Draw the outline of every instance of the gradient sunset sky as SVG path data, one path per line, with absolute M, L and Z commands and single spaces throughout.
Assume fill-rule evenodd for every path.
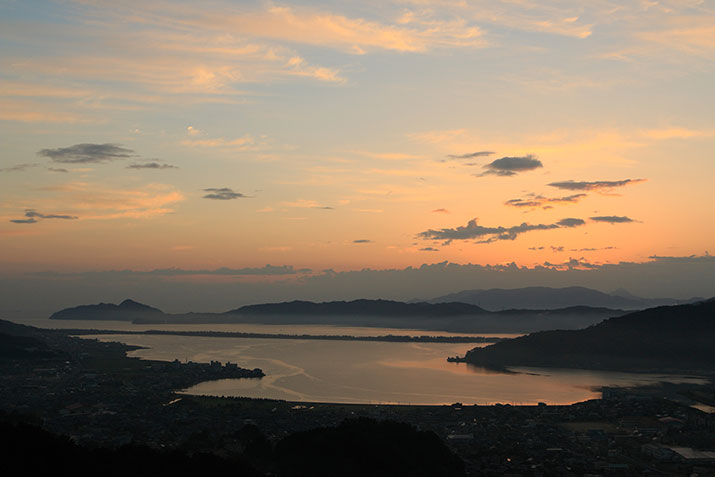
M 706 257 L 715 244 L 715 1 L 456 1 L 422 0 L 349 2 L 11 1 L 0 1 L 0 266 L 8 276 L 49 271 L 68 273 L 114 270 L 146 271 L 175 268 L 200 277 L 225 266 L 224 277 L 315 274 L 324 270 L 399 269 L 440 262 L 588 270 L 610 264 L 654 261 L 654 257 Z

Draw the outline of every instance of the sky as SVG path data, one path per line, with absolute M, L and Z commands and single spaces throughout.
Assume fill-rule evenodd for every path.
M 196 308 L 278 299 L 327 296 L 405 298 L 490 286 L 516 287 L 542 280 L 555 284 L 587 284 L 605 290 L 622 286 L 645 295 L 714 295 L 715 220 L 713 182 L 715 175 L 715 1 L 681 0 L 657 1 L 471 1 L 429 0 L 300 2 L 39 0 L 31 2 L 0 0 L 0 282 L 6 285 L 0 295 L 10 308 L 112 298 L 131 291 L 165 303 L 189 288 L 222 290 L 212 298 L 191 295 Z M 439 284 L 372 280 L 375 273 L 411 272 L 425 266 L 445 270 Z M 472 266 L 493 273 L 482 279 L 457 273 Z M 359 281 L 329 287 L 326 281 L 364 273 Z M 631 271 L 662 270 L 657 284 Z M 501 273 L 510 267 L 520 268 L 530 277 Z M 144 285 L 127 290 L 122 280 Z

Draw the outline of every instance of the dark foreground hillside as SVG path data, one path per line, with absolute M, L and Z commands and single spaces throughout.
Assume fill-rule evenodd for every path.
M 545 331 L 510 340 L 506 340 L 485 348 L 477 348 L 470 351 L 460 361 L 486 366 L 533 366 L 646 371 L 674 371 L 685 372 L 712 371 L 715 367 L 715 299 L 688 305 L 666 306 L 649 309 L 610 319 L 582 330 L 564 331 Z

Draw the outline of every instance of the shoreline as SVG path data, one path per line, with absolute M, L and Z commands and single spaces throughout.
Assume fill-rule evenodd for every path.
M 157 335 L 203 337 L 220 338 L 272 339 L 348 341 L 393 342 L 443 343 L 495 343 L 508 338 L 476 336 L 445 336 L 423 335 L 418 336 L 402 335 L 361 336 L 349 335 L 274 334 L 270 333 L 235 332 L 205 331 L 183 331 L 161 330 L 131 331 L 88 329 L 52 329 L 54 331 L 71 336 L 102 335 Z

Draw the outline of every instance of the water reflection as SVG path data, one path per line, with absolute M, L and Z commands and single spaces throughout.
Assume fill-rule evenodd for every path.
M 116 335 L 99 337 L 105 340 L 116 340 L 148 348 L 135 351 L 131 355 L 149 359 L 235 362 L 242 367 L 263 369 L 268 376 L 259 380 L 223 380 L 202 383 L 185 391 L 194 394 L 281 399 L 294 401 L 360 403 L 443 404 L 458 402 L 466 404 L 491 404 L 495 403 L 534 404 L 541 402 L 552 404 L 567 404 L 597 397 L 599 386 L 627 386 L 665 381 L 678 382 L 703 382 L 697 377 L 651 375 L 579 370 L 561 370 L 540 368 L 515 368 L 510 375 L 462 363 L 447 362 L 445 357 L 464 354 L 473 344 L 431 343 L 356 342 L 194 337 L 146 335 Z

